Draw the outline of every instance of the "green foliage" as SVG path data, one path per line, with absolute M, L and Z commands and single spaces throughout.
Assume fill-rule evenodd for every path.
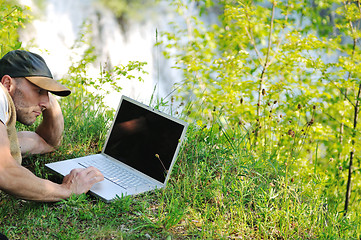
M 313 164 L 316 146 L 318 146 L 317 172 L 325 172 L 326 180 L 323 193 L 334 207 L 341 211 L 343 207 L 350 156 L 355 153 L 357 163 L 352 171 L 353 186 L 352 199 L 353 210 L 357 210 L 360 200 L 360 170 L 359 152 L 361 141 L 357 115 L 359 110 L 360 69 L 360 48 L 358 42 L 360 35 L 360 3 L 348 1 L 238 1 L 224 0 L 212 5 L 207 1 L 197 1 L 198 11 L 190 8 L 189 1 L 172 1 L 172 5 L 184 19 L 184 23 L 173 23 L 174 31 L 163 33 L 163 45 L 171 51 L 164 52 L 166 56 L 177 59 L 176 67 L 183 70 L 184 78 L 179 96 L 181 101 L 189 102 L 189 117 L 203 124 L 208 124 L 213 112 L 221 113 L 230 126 L 240 125 L 250 133 L 249 142 L 259 158 L 264 152 L 265 148 L 273 149 L 270 158 L 278 158 L 279 163 L 298 163 L 293 167 Z M 219 13 L 218 24 L 206 24 L 202 22 L 203 14 L 212 10 Z
M 131 80 L 136 79 L 143 82 L 142 75 L 149 74 L 142 69 L 147 62 L 131 61 L 126 65 L 116 66 L 112 68 L 108 67 L 106 62 L 104 68 L 101 64 L 99 77 L 91 77 L 87 72 L 90 66 L 95 63 L 97 57 L 96 56 L 95 49 L 92 44 L 92 40 L 89 36 L 90 26 L 85 23 L 82 31 L 78 39 L 74 44 L 72 49 L 76 52 L 83 47 L 87 47 L 85 51 L 80 55 L 76 55 L 72 56 L 72 62 L 76 61 L 70 68 L 68 74 L 64 77 L 63 82 L 72 90 L 73 94 L 68 98 L 70 102 L 77 105 L 84 104 L 84 97 L 90 103 L 89 107 L 94 106 L 105 107 L 102 101 L 104 97 L 112 92 L 120 92 L 122 88 L 119 85 L 119 81 L 124 79 Z M 81 59 L 77 61 L 73 59 Z
M 0 3 L 0 58 L 9 51 L 19 49 L 21 46 L 21 42 L 18 41 L 18 30 L 23 27 L 25 23 L 29 21 L 31 18 L 25 11 L 27 9 L 16 4 L 16 1 L 1 0 Z

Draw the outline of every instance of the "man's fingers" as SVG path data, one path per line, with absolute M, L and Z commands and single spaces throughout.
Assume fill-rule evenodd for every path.
M 78 168 L 71 170 L 70 175 L 74 175 L 75 176 L 79 174 L 83 177 L 88 177 L 86 176 L 90 174 L 90 177 L 97 175 L 99 176 L 103 176 L 103 174 L 96 168 L 92 166 L 91 167 L 85 168 Z
M 102 173 L 96 168 L 91 166 L 85 169 L 81 169 L 80 173 L 79 171 L 78 173 L 80 178 L 83 178 L 87 183 L 92 185 L 105 179 Z
M 71 174 L 75 174 L 80 172 L 84 170 L 85 169 L 79 168 L 75 168 L 77 169 L 72 169 L 70 173 Z
M 92 178 L 90 178 L 89 182 L 92 186 L 93 185 L 96 183 L 100 182 L 104 180 L 104 177 L 102 176 L 96 176 Z
M 104 177 L 102 173 L 96 168 L 92 166 L 85 169 L 85 174 L 89 177 Z
M 98 169 L 94 168 L 95 169 L 91 169 L 89 173 L 88 172 L 87 176 L 90 180 L 90 184 L 92 184 L 92 185 L 96 183 L 104 180 L 104 176 Z

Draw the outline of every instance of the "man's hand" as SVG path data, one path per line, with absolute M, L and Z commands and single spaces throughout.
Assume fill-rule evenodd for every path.
M 62 113 L 59 105 L 56 99 L 52 94 L 48 93 L 49 95 L 49 105 L 47 109 L 43 113 L 43 121 L 38 127 L 35 132 L 28 131 L 24 131 L 18 132 L 18 138 L 21 149 L 21 153 L 24 155 L 33 154 L 41 154 L 51 152 L 55 150 L 60 144 L 62 139 L 62 135 L 64 128 L 64 122 Z
M 59 104 L 55 97 L 50 93 L 48 93 L 49 97 L 49 105 L 43 112 L 43 120 L 36 130 L 36 133 L 42 138 L 51 146 L 55 148 L 59 146 L 61 142 L 62 138 L 62 134 L 64 130 L 64 121 L 61 109 Z
M 103 175 L 97 168 L 93 167 L 89 167 L 85 169 L 77 168 L 79 169 L 73 169 L 69 174 L 64 177 L 62 185 L 64 186 L 72 192 L 70 193 L 78 194 L 76 195 L 88 192 L 90 189 L 94 184 L 104 180 L 104 176 Z

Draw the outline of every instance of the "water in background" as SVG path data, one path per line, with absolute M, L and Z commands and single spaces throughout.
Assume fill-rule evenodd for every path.
M 93 65 L 87 72 L 91 76 L 100 74 L 100 64 L 106 63 L 111 66 L 120 65 L 125 65 L 130 61 L 143 61 L 148 63 L 143 69 L 150 74 L 142 76 L 145 82 L 139 82 L 135 80 L 130 81 L 126 79 L 120 84 L 123 88 L 122 93 L 113 93 L 105 98 L 106 104 L 113 108 L 117 107 L 121 94 L 123 94 L 148 104 L 152 94 L 159 97 L 167 96 L 172 90 L 172 86 L 181 79 L 181 73 L 171 68 L 172 64 L 169 60 L 164 59 L 159 48 L 154 47 L 156 40 L 156 31 L 167 31 L 169 21 L 174 21 L 174 17 L 167 4 L 158 4 L 155 8 L 146 10 L 143 19 L 129 20 L 126 31 L 122 30 L 113 13 L 101 5 L 95 0 L 44 0 L 40 6 L 36 5 L 33 0 L 21 0 L 22 4 L 30 6 L 36 18 L 25 29 L 20 32 L 20 38 L 24 47 L 43 56 L 56 79 L 60 78 L 66 74 L 71 63 L 70 58 L 75 52 L 71 48 L 78 37 L 83 24 L 86 20 L 91 23 L 91 33 L 98 58 L 98 62 Z

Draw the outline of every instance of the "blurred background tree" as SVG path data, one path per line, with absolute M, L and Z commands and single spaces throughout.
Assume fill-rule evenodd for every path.
M 126 33 L 129 29 L 130 25 L 129 24 L 130 20 L 146 21 L 144 13 L 147 11 L 149 15 L 149 9 L 156 6 L 156 1 L 152 0 L 99 0 L 102 4 L 112 10 L 116 17 L 118 22 L 122 29 L 123 33 Z

